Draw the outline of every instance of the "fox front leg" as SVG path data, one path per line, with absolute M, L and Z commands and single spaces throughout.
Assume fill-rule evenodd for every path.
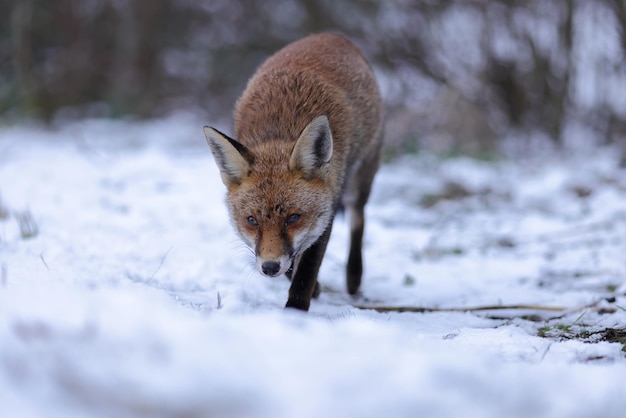
M 321 292 L 321 288 L 320 284 L 318 280 L 316 280 L 315 287 L 312 296 L 312 298 L 316 299 L 319 295 Z M 292 281 L 292 278 L 294 269 L 293 264 L 292 266 L 285 274 L 289 281 Z M 297 264 L 294 260 L 294 264 L 296 264 L 297 266 Z
M 317 278 L 322 261 L 329 239 L 332 227 L 332 219 L 330 224 L 320 238 L 312 246 L 305 250 L 298 263 L 294 263 L 294 270 L 291 276 L 292 281 L 289 291 L 289 297 L 285 307 L 308 311 L 312 297 L 317 297 L 320 291 L 320 287 Z

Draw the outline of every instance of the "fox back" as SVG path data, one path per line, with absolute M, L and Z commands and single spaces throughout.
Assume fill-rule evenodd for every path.
M 235 105 L 233 139 L 211 127 L 204 128 L 208 143 L 220 170 L 222 179 L 227 188 L 227 203 L 233 225 L 246 244 L 255 251 L 257 269 L 266 276 L 274 277 L 285 274 L 292 280 L 287 306 L 308 311 L 311 298 L 320 294 L 317 276 L 330 234 L 335 213 L 339 207 L 345 207 L 351 218 L 351 238 L 347 272 L 348 291 L 353 295 L 358 291 L 362 273 L 361 251 L 364 221 L 363 212 L 379 162 L 382 139 L 383 106 L 376 80 L 370 67 L 357 48 L 343 36 L 329 34 L 321 34 L 307 37 L 288 45 L 266 60 L 249 81 L 245 90 Z

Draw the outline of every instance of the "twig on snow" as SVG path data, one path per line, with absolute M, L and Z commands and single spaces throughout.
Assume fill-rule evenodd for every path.
M 419 313 L 442 312 L 471 312 L 497 310 L 534 310 L 543 311 L 562 312 L 570 310 L 575 311 L 586 309 L 594 308 L 594 306 L 586 306 L 572 309 L 567 307 L 559 306 L 553 306 L 526 304 L 517 304 L 515 305 L 490 305 L 470 307 L 455 307 L 443 308 L 416 306 L 386 306 L 364 305 L 353 305 L 353 307 L 363 310 L 373 310 L 380 313 L 393 312 L 406 312 Z M 598 309 L 605 313 L 615 312 L 615 308 L 602 307 Z

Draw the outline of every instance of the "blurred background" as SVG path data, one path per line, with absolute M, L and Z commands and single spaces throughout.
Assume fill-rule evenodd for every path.
M 11 122 L 33 118 L 51 122 L 89 117 L 160 117 L 180 110 L 195 112 L 208 123 L 229 126 L 232 107 L 248 79 L 262 60 L 285 44 L 310 33 L 329 31 L 345 34 L 362 49 L 375 69 L 387 104 L 387 152 L 396 154 L 427 149 L 487 157 L 504 144 L 522 150 L 539 143 L 557 146 L 614 144 L 626 149 L 626 0 L 455 0 L 448 1 L 382 0 L 262 0 L 149 0 L 22 0 L 0 2 L 0 120 Z

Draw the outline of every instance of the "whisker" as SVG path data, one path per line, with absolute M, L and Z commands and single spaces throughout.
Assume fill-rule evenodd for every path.
M 256 264 L 256 259 L 255 254 L 253 249 L 245 245 L 248 255 L 248 261 L 242 265 L 242 273 L 246 273 L 244 277 L 244 284 L 247 285 L 251 278 L 257 273 Z
M 252 263 L 245 263 L 242 268 L 242 272 L 243 280 L 244 285 L 247 286 L 252 278 L 256 275 L 257 271 L 256 270 L 256 266 Z
M 231 240 L 228 244 L 228 248 L 229 252 L 240 251 L 242 247 L 246 247 L 246 245 L 239 239 L 233 239 L 235 240 Z
M 229 253 L 232 253 L 234 256 L 248 260 L 240 265 L 241 267 L 239 272 L 239 276 L 243 278 L 244 285 L 247 285 L 249 281 L 254 275 L 256 272 L 255 254 L 254 249 L 245 244 L 241 239 L 232 240 L 229 244 Z

